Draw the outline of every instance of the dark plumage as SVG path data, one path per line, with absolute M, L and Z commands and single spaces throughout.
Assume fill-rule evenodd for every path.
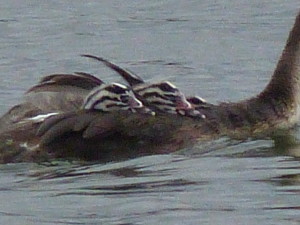
M 171 113 L 176 114 L 186 114 L 185 112 L 192 114 L 198 115 L 197 112 L 193 112 L 193 109 L 191 105 L 186 99 L 184 95 L 175 85 L 168 81 L 164 81 L 152 83 L 145 82 L 141 77 L 134 73 L 122 68 L 115 64 L 101 57 L 96 56 L 92 55 L 83 55 L 81 56 L 94 59 L 103 63 L 110 68 L 118 73 L 121 77 L 125 79 L 132 88 L 136 96 L 142 101 L 145 106 L 149 107 L 155 111 Z
M 53 78 L 48 78 L 43 82 L 30 89 L 24 102 L 14 107 L 0 119 L 0 162 L 42 161 L 58 158 L 73 158 L 77 159 L 109 161 L 149 154 L 172 152 L 189 146 L 200 141 L 210 141 L 224 136 L 241 139 L 248 138 L 273 137 L 283 135 L 298 122 L 300 111 L 300 12 L 288 38 L 287 43 L 270 82 L 264 90 L 256 96 L 246 100 L 234 103 L 222 103 L 218 105 L 214 105 L 207 103 L 203 104 L 193 99 L 195 107 L 205 115 L 205 119 L 196 117 L 188 117 L 175 114 L 162 113 L 155 116 L 142 113 L 133 113 L 127 110 L 104 113 L 80 109 L 84 98 L 90 90 L 76 82 L 70 85 L 60 81 L 56 81 L 56 85 L 48 85 L 47 81 L 56 80 Z M 40 124 L 43 117 L 37 117 L 42 114 L 57 113 L 58 114 Z M 99 82 L 86 77 L 86 82 L 98 86 Z M 47 128 L 45 132 L 37 131 L 43 129 L 43 126 Z

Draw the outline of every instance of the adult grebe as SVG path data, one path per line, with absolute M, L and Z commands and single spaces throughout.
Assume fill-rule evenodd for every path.
M 205 119 L 185 117 L 174 114 L 163 114 L 154 116 L 149 114 L 133 113 L 126 111 L 118 111 L 110 113 L 100 113 L 78 110 L 73 111 L 76 119 L 93 113 L 94 118 L 91 122 L 94 128 L 99 130 L 98 135 L 87 138 L 83 136 L 83 130 L 76 129 L 66 132 L 61 132 L 49 143 L 43 145 L 43 136 L 36 135 L 41 123 L 26 119 L 35 113 L 28 113 L 24 105 L 17 106 L 1 118 L 0 122 L 7 125 L 1 127 L 0 138 L 1 142 L 0 155 L 1 162 L 37 161 L 58 158 L 73 158 L 89 160 L 112 160 L 148 154 L 172 152 L 190 145 L 202 140 L 211 140 L 225 136 L 236 138 L 261 137 L 269 137 L 288 129 L 295 125 L 299 118 L 300 92 L 300 13 L 299 13 L 289 36 L 284 50 L 278 63 L 271 80 L 265 89 L 255 97 L 235 103 L 222 103 L 218 105 L 208 104 L 201 108 L 201 112 L 205 115 Z M 86 91 L 85 87 L 78 85 L 71 85 L 71 89 Z M 45 91 L 36 89 L 46 100 L 48 95 L 44 93 L 50 90 L 50 86 Z M 21 119 L 14 118 L 14 111 L 24 114 Z M 36 105 L 32 98 L 27 101 L 27 105 Z M 67 96 L 60 99 L 64 103 L 68 101 Z M 48 113 L 54 112 L 48 109 L 40 111 Z M 75 92 L 67 91 L 64 95 Z M 57 93 L 59 88 L 53 87 Z M 63 114 L 65 109 L 60 108 Z

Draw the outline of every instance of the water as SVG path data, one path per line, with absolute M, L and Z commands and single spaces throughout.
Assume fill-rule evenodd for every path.
M 59 72 L 85 71 L 95 73 L 107 81 L 121 81 L 112 72 L 92 61 L 81 58 L 79 54 L 89 53 L 105 57 L 124 67 L 129 68 L 148 80 L 168 79 L 174 82 L 186 93 L 200 95 L 211 102 L 240 100 L 256 94 L 267 84 L 281 52 L 299 6 L 299 0 L 284 1 L 280 0 L 188 1 L 171 0 L 155 1 L 55 1 L 16 1 L 1 0 L 0 17 L 0 81 L 0 112 L 3 113 L 19 101 L 23 93 L 43 75 Z M 0 166 L 0 224 L 112 224 L 116 225 L 167 224 L 300 224 L 300 178 L 299 147 L 287 148 L 274 148 L 272 141 L 265 140 L 240 142 L 223 139 L 208 145 L 199 145 L 174 154 L 148 156 L 125 161 L 102 164 L 90 164 L 60 161 L 42 164 L 9 164 Z M 299 137 L 300 133 L 296 129 L 294 137 Z

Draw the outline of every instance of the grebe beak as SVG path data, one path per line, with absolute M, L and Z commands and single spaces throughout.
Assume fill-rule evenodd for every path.
M 142 102 L 135 97 L 133 96 L 129 96 L 129 100 L 128 103 L 129 101 L 129 106 L 134 109 L 137 108 L 142 108 L 143 106 Z
M 177 95 L 176 102 L 176 110 L 188 110 L 193 109 L 193 107 L 191 103 L 187 101 L 187 100 L 184 95 L 184 94 L 181 93 L 178 97 Z

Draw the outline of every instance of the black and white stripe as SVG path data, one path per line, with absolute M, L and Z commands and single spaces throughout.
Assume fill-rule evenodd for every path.
M 188 98 L 187 96 L 187 101 L 188 101 L 195 107 L 202 106 L 208 103 L 207 102 L 205 99 L 204 99 L 198 96 L 189 96 Z
M 122 110 L 126 110 L 135 111 L 135 109 L 142 108 L 143 106 L 142 102 L 137 99 L 131 89 L 124 85 L 116 83 L 112 83 L 110 84 L 105 84 L 95 88 L 86 97 L 83 103 L 82 108 L 86 110 L 95 110 L 105 112 L 115 111 Z
M 183 93 L 179 91 L 177 87 L 168 81 L 166 81 L 155 83 L 146 83 L 142 78 L 135 74 L 118 66 L 115 64 L 103 58 L 91 55 L 82 55 L 82 56 L 94 59 L 104 63 L 107 66 L 118 73 L 120 75 L 128 82 L 137 98 L 141 100 L 145 106 L 149 107 L 156 111 L 160 111 L 175 114 L 180 110 L 191 110 L 192 106 L 186 99 Z
M 157 83 L 146 83 L 135 85 L 133 88 L 134 93 L 144 101 L 146 105 L 151 106 L 160 111 L 165 112 L 176 114 L 179 109 L 191 108 L 191 104 L 186 100 L 184 95 L 181 93 L 177 87 L 168 81 L 164 81 Z

